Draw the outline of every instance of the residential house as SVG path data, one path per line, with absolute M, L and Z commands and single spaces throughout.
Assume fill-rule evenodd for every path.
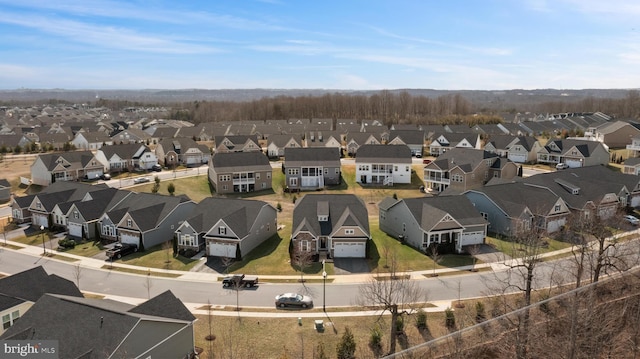
M 2 319 L 2 328 L 0 328 L 0 337 L 20 319 L 24 316 L 27 311 L 46 293 L 55 294 L 63 294 L 68 296 L 83 297 L 83 295 L 74 283 L 57 275 L 48 274 L 41 265 L 0 279 L 0 316 Z
M 21 134 L 16 134 L 0 135 L 0 148 L 4 148 L 6 152 L 18 152 L 23 149 L 30 145 L 33 141 L 25 135 L 20 133 Z M 21 150 L 16 150 L 19 148 Z
M 268 137 L 267 144 L 267 154 L 269 158 L 273 158 L 284 157 L 285 148 L 302 148 L 301 142 L 296 135 L 284 134 L 273 134 Z
M 640 136 L 636 136 L 636 137 L 631 138 L 631 143 L 626 145 L 626 149 L 630 152 L 629 155 L 631 157 L 640 157 Z
M 334 148 L 341 156 L 342 152 L 342 140 L 340 133 L 336 131 L 320 130 L 315 131 L 307 131 L 305 134 L 305 147 L 312 148 Z
M 11 185 L 8 180 L 4 179 L 0 179 L 0 203 L 6 202 L 10 200 L 11 198 Z
M 350 194 L 307 194 L 296 202 L 293 213 L 293 221 L 291 239 L 294 250 L 306 252 L 318 257 L 318 261 L 325 258 L 365 258 L 369 241 L 371 237 L 366 206 L 360 197 Z
M 95 150 L 99 149 L 104 145 L 113 145 L 113 141 L 107 133 L 97 131 L 99 132 L 77 132 L 71 143 L 75 148 L 85 150 Z
M 545 234 L 557 232 L 565 225 L 570 212 L 569 207 L 565 201 L 555 193 L 547 188 L 529 185 L 522 183 L 504 183 L 471 190 L 464 193 L 467 197 L 488 223 L 488 232 L 509 237 L 519 236 L 528 231 L 537 231 L 541 234 Z
M 54 340 L 58 343 L 56 356 L 62 358 L 188 358 L 195 357 L 195 344 L 194 323 L 196 319 L 186 307 L 169 290 L 136 306 L 108 299 L 84 298 L 73 296 L 54 294 L 45 294 L 33 305 L 27 313 L 1 336 L 1 340 L 32 340 L 37 341 Z
M 277 210 L 267 202 L 242 199 L 220 198 L 209 197 L 197 204 L 187 216 L 185 221 L 174 231 L 178 242 L 178 248 L 180 252 L 188 251 L 196 253 L 206 248 L 206 255 L 239 259 L 248 254 L 259 245 L 277 233 Z
M 93 191 L 97 191 L 108 188 L 105 184 L 101 184 L 93 186 L 86 184 L 74 182 L 56 182 L 43 191 L 33 196 L 28 208 L 31 215 L 32 225 L 37 228 L 40 227 L 49 228 L 66 223 L 66 219 L 61 219 L 60 216 L 62 215 L 66 216 L 66 213 L 58 212 L 53 212 L 61 203 L 78 201 L 85 197 L 86 194 Z
M 378 145 L 382 143 L 380 135 L 375 133 L 367 132 L 354 132 L 352 133 L 348 133 L 346 137 L 346 148 L 348 156 L 355 156 L 360 146 L 365 145 Z
M 392 145 L 405 145 L 409 147 L 411 151 L 412 156 L 418 155 L 422 156 L 423 154 L 425 138 L 424 135 L 424 131 L 417 129 L 413 130 L 394 130 L 390 131 L 389 140 L 387 144 Z
M 84 239 L 93 239 L 98 238 L 100 231 L 98 223 L 103 214 L 114 208 L 133 192 L 120 190 L 113 188 L 108 188 L 101 190 L 87 193 L 83 199 L 79 201 L 70 202 L 69 209 L 65 212 L 66 224 L 69 236 L 73 238 Z M 67 207 L 65 205 L 62 210 Z
M 168 196 L 145 193 L 135 193 L 128 196 L 115 207 L 101 216 L 98 222 L 100 230 L 100 238 L 107 240 L 116 240 L 120 242 L 133 244 L 144 250 L 173 239 L 175 229 L 186 217 L 196 205 L 193 201 L 184 196 Z
M 597 217 L 606 219 L 627 208 L 640 206 L 640 179 L 636 176 L 613 171 L 603 166 L 589 166 L 591 167 L 572 168 L 560 171 L 540 174 L 521 179 L 525 183 L 549 189 L 562 198 L 573 212 L 583 217 Z
M 114 144 L 139 143 L 146 143 L 151 141 L 151 136 L 142 130 L 138 128 L 129 127 L 112 135 L 111 138 Z
M 585 132 L 585 136 L 586 138 L 604 143 L 608 148 L 623 148 L 632 143 L 633 138 L 640 136 L 640 132 L 639 125 L 623 121 L 613 121 L 611 122 L 599 123 L 594 127 L 589 127 Z
M 216 153 L 210 162 L 208 172 L 209 181 L 217 193 L 251 192 L 256 191 L 270 189 L 272 188 L 272 168 L 266 155 L 261 152 L 229 152 L 227 153 Z
M 31 221 L 31 212 L 29 211 L 29 207 L 36 195 L 28 195 L 26 196 L 13 196 L 11 203 L 11 212 L 12 222 L 19 224 L 26 223 Z
M 481 187 L 493 178 L 499 178 L 508 180 L 514 178 L 518 173 L 518 167 L 515 163 L 503 158 L 499 158 L 497 154 L 492 153 L 482 150 L 466 148 L 453 148 L 443 154 L 436 160 L 430 163 L 424 167 L 424 174 L 425 188 L 430 191 L 440 192 L 449 189 L 449 192 L 455 192 L 460 193 L 470 189 Z
M 139 143 L 130 143 L 126 144 L 104 146 L 96 152 L 96 159 L 104 165 L 106 172 L 112 172 L 133 171 L 136 169 L 150 170 L 153 166 L 158 164 L 158 160 L 155 153 L 149 149 L 146 145 Z
M 637 175 L 635 176 L 640 175 L 640 157 L 631 157 L 633 158 L 629 158 L 624 161 L 623 173 L 626 174 Z
M 497 135 L 492 135 L 487 141 L 484 147 L 484 150 L 489 152 L 498 154 L 501 157 L 506 157 L 511 161 L 517 163 L 535 163 L 537 159 L 537 154 L 543 147 L 535 137 L 525 136 Z
M 323 188 L 329 185 L 336 185 L 341 183 L 340 156 L 339 152 L 332 148 L 325 148 L 315 147 L 313 148 L 286 148 L 283 168 L 286 178 L 286 185 L 289 190 L 311 190 Z
M 205 145 L 200 145 L 198 144 L 190 138 L 178 137 L 179 138 L 166 139 L 159 142 L 156 148 L 156 155 L 160 163 L 168 167 L 173 167 L 178 165 L 191 166 L 199 166 L 208 163 L 211 157 L 210 149 Z
M 437 157 L 449 150 L 453 148 L 468 148 L 481 149 L 481 142 L 480 135 L 476 133 L 468 133 L 434 133 L 428 146 L 429 148 L 430 155 Z
M 544 163 L 554 165 L 558 163 L 565 163 L 571 168 L 600 165 L 607 165 L 609 162 L 609 153 L 608 149 L 603 143 L 595 141 L 572 139 L 550 139 L 547 143 L 537 154 L 537 159 L 538 163 Z
M 256 136 L 254 135 L 236 135 L 232 136 L 215 136 L 215 153 L 234 152 L 244 152 L 261 151 L 261 147 Z
M 39 143 L 41 148 L 51 149 L 55 151 L 59 151 L 63 150 L 65 144 L 70 142 L 73 137 L 63 132 L 61 133 L 39 133 Z
M 379 184 L 392 186 L 397 183 L 402 184 L 411 184 L 412 166 L 411 149 L 405 145 L 374 145 L 364 144 L 358 150 L 358 154 L 355 161 L 356 167 L 356 173 L 355 178 L 357 183 L 364 184 Z
M 100 177 L 104 172 L 104 167 L 102 163 L 98 161 L 91 151 L 75 151 L 71 152 L 66 152 L 42 154 L 37 157 L 31 166 L 31 178 L 32 184 L 47 186 L 57 181 L 77 181 L 84 178 L 93 179 Z
M 485 242 L 487 222 L 470 201 L 462 195 L 446 196 L 397 199 L 390 197 L 383 199 L 379 204 L 379 224 L 382 231 L 393 237 L 425 253 L 429 253 L 429 248 L 433 245 L 449 245 L 458 253 L 462 252 L 465 246 L 481 244 Z

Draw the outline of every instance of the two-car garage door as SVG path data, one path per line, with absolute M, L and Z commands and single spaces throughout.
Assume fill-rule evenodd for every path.
M 140 234 L 135 232 L 127 232 L 121 231 L 120 236 L 121 242 L 124 243 L 133 244 L 139 247 L 140 247 Z
M 236 243 L 214 242 L 210 242 L 208 245 L 209 256 L 216 256 L 221 257 L 236 258 Z
M 485 235 L 483 231 L 478 231 L 476 232 L 470 232 L 462 233 L 460 236 L 461 246 L 475 245 L 479 244 L 483 244 L 484 242 Z
M 366 258 L 366 244 L 363 240 L 362 242 L 334 242 L 333 246 L 334 250 L 333 254 L 334 258 Z

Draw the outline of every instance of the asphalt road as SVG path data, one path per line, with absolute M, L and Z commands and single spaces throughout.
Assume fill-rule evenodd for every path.
M 145 300 L 170 289 L 184 303 L 196 303 L 231 306 L 236 305 L 236 291 L 232 289 L 224 289 L 220 282 L 139 275 L 81 266 L 79 286 L 81 290 L 117 297 L 131 297 Z M 327 283 L 323 290 L 323 283 L 303 285 L 299 283 L 264 283 L 254 288 L 240 290 L 238 298 L 240 306 L 263 307 L 273 308 L 275 295 L 286 292 L 301 292 L 312 296 L 316 307 L 321 307 L 324 293 L 326 294 L 326 306 L 348 306 L 358 304 L 360 284 L 348 283 Z M 496 264 L 493 272 L 480 272 L 457 275 L 442 276 L 434 278 L 428 277 L 414 281 L 428 292 L 427 301 L 450 301 L 496 294 L 489 288 L 500 287 L 500 281 L 504 281 L 510 276 L 504 265 Z M 56 274 L 77 283 L 75 264 L 26 254 L 4 248 L 0 254 L 0 272 L 13 274 L 42 264 L 49 274 Z M 570 280 L 571 260 L 542 262 L 537 266 L 534 287 L 540 288 Z M 512 280 L 519 277 L 511 275 Z M 636 243 L 634 252 L 638 252 Z

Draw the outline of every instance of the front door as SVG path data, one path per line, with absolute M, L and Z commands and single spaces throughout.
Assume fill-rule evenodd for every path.
M 365 175 L 361 175 L 361 179 L 360 183 L 365 184 L 367 183 L 367 176 Z
M 326 250 L 327 248 L 327 238 L 325 237 L 320 237 L 320 250 Z

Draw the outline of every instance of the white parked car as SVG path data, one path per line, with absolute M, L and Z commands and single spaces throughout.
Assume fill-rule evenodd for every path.
M 625 215 L 624 217 L 625 221 L 626 221 L 635 226 L 637 226 L 639 223 L 640 225 L 640 220 L 637 218 L 631 215 Z
M 146 177 L 140 177 L 133 180 L 134 184 L 138 184 L 143 183 L 150 182 L 150 179 Z
M 570 167 L 565 163 L 559 163 L 556 165 L 556 169 L 560 170 L 562 169 L 566 169 Z

